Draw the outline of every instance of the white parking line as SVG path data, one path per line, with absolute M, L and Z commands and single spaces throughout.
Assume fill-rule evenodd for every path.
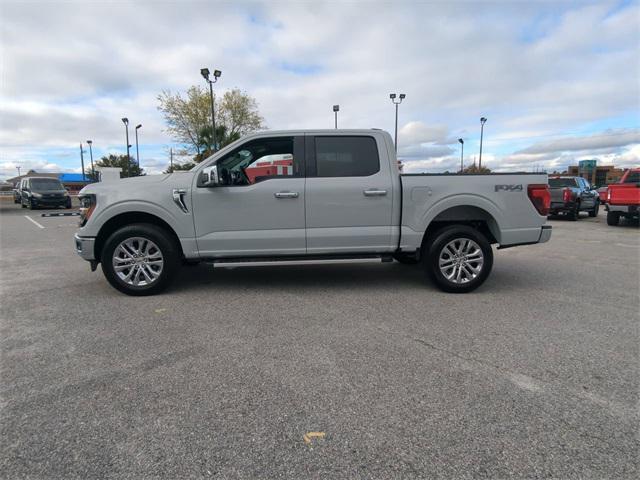
M 45 227 L 27 215 L 24 215 L 24 217 L 33 223 L 38 227 L 42 229 L 46 228 Z
M 638 245 L 632 245 L 620 243 L 616 243 L 615 245 L 618 246 L 632 248 L 638 248 Z

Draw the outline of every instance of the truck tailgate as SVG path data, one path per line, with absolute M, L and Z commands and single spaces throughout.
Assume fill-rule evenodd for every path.
M 640 205 L 640 187 L 636 184 L 616 184 L 609 186 L 609 203 L 612 205 Z

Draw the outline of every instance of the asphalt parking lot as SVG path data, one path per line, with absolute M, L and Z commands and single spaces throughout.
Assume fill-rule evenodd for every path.
M 425 281 L 420 268 L 381 263 L 220 268 L 204 265 L 184 268 L 173 287 L 162 296 L 138 298 L 124 296 L 109 286 L 100 271 L 94 272 L 74 253 L 72 237 L 78 217 L 44 217 L 2 201 L 0 212 L 2 378 L 0 471 L 3 478 L 472 478 L 637 478 L 639 449 L 640 324 L 639 320 L 640 240 L 637 226 L 607 227 L 604 214 L 574 222 L 551 219 L 554 230 L 550 243 L 498 251 L 490 280 L 471 295 L 443 294 Z

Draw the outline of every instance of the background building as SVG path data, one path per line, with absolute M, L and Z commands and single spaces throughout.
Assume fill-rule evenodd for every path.
M 7 179 L 6 182 L 15 185 L 23 178 L 36 177 L 43 177 L 59 179 L 65 188 L 69 190 L 70 193 L 75 194 L 85 186 L 91 182 L 90 177 L 86 174 L 83 179 L 82 174 L 70 173 L 39 173 L 33 170 L 29 170 L 26 174 Z
M 604 165 L 598 166 L 596 159 L 592 160 L 581 160 L 577 166 L 569 166 L 567 170 L 567 174 L 573 176 L 579 176 L 584 178 L 589 181 L 592 185 L 599 187 L 609 184 L 616 183 L 622 176 L 625 170 L 611 165 Z

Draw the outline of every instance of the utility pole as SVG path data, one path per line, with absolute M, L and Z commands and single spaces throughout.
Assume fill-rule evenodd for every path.
M 87 140 L 90 150 L 91 172 L 92 180 L 94 181 L 96 180 L 95 173 L 93 158 L 92 153 L 92 140 Z
M 85 181 L 85 172 L 83 154 L 83 150 L 82 143 L 80 143 L 80 152 L 81 160 L 82 176 L 82 180 Z
M 403 100 L 406 96 L 405 94 L 399 94 L 398 96 L 394 93 L 393 93 L 389 95 L 392 102 L 395 106 L 395 135 L 394 139 L 395 147 L 395 151 L 397 154 L 397 146 L 398 124 L 398 106 Z M 398 97 L 398 100 L 396 100 L 396 97 Z
M 335 117 L 335 129 L 337 129 L 338 121 L 338 119 L 339 105 L 335 105 L 333 106 L 333 110 Z
M 487 118 L 482 116 L 480 120 L 481 124 L 481 130 L 480 149 L 479 158 L 478 169 L 481 169 L 482 154 L 483 134 L 483 129 L 484 125 L 487 120 Z
M 138 131 L 142 126 L 142 124 L 140 124 L 135 127 L 136 143 L 136 159 L 138 168 L 138 172 L 140 175 L 140 163 L 139 156 L 138 137 Z
M 208 68 L 202 68 L 200 72 L 203 78 L 208 82 L 210 89 L 210 96 L 211 108 L 213 136 L 213 152 L 217 151 L 217 136 L 215 122 L 214 95 L 213 94 L 213 83 L 216 83 L 220 77 L 222 72 L 219 70 L 214 70 L 213 75 L 214 79 L 210 81 L 210 72 Z
M 128 118 L 125 117 L 121 119 L 124 124 L 126 129 L 126 149 L 127 155 L 126 163 L 127 161 L 126 168 L 126 177 L 130 177 L 130 159 L 129 150 L 131 146 L 129 143 L 128 130 L 128 126 L 129 122 Z
M 464 142 L 465 141 L 461 138 L 459 138 L 458 141 L 461 145 L 461 159 L 460 172 L 462 173 L 464 168 L 463 163 Z
M 170 169 L 172 173 L 173 171 L 173 150 L 174 149 L 170 148 Z
M 20 178 L 21 174 L 21 168 L 20 166 L 16 166 L 16 167 L 18 171 L 18 175 Z

